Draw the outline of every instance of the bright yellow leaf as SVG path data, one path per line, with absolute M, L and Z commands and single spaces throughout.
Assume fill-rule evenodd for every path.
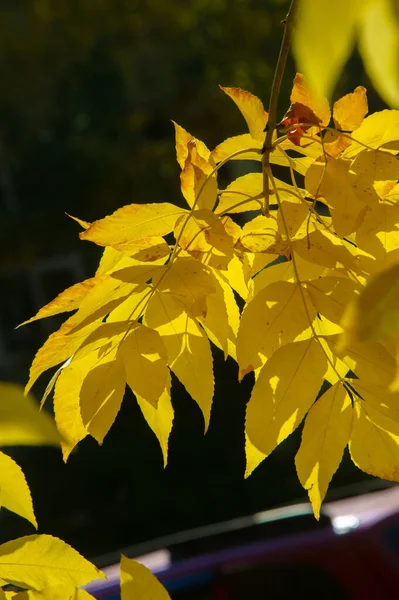
M 264 366 L 260 372 L 253 389 L 250 400 L 247 406 L 246 421 L 246 432 L 252 444 L 261 452 L 267 456 L 289 435 L 296 429 L 313 403 L 320 389 L 327 366 L 327 359 L 320 345 L 314 338 L 289 344 L 277 350 Z
M 172 231 L 177 220 L 185 211 L 177 206 L 167 203 L 156 203 L 152 204 L 133 204 L 122 207 L 116 211 L 111 215 L 92 223 L 88 229 L 80 234 L 81 239 L 88 240 L 93 242 L 101 246 L 111 246 L 117 250 L 121 251 L 137 240 L 166 235 Z
M 304 308 L 302 296 L 298 285 L 294 282 L 278 281 L 269 285 L 259 292 L 245 307 L 242 316 L 237 338 L 237 358 L 240 369 L 240 378 L 247 373 L 260 367 L 280 346 L 294 341 L 305 334 L 310 326 L 309 317 L 312 321 L 316 313 L 310 303 L 305 290 L 303 292 L 308 311 Z
M 399 148 L 399 110 L 384 110 L 372 114 L 365 118 L 360 126 L 353 135 L 353 141 L 351 146 L 343 153 L 343 158 L 352 158 L 364 150 L 364 144 L 374 149 L 378 149 L 382 148 L 395 154 Z M 358 145 L 356 141 L 363 143 Z
M 0 451 L 0 505 L 28 520 L 37 528 L 37 522 L 34 513 L 30 491 L 24 475 L 20 467 L 8 456 Z
M 363 222 L 357 230 L 355 239 L 358 246 L 376 259 L 373 271 L 379 271 L 399 261 L 399 203 L 388 194 L 384 201 L 377 200 L 373 205 L 369 207 L 365 215 Z
M 269 216 L 260 215 L 245 224 L 242 230 L 241 244 L 247 249 L 252 252 L 265 252 L 269 254 L 275 254 L 284 255 L 287 250 L 287 243 L 283 241 L 281 234 L 278 232 L 277 217 L 276 213 Z
M 95 598 L 85 590 L 71 585 L 62 584 L 60 585 L 52 585 L 39 590 L 28 590 L 18 593 L 13 596 L 13 599 L 18 600 L 89 600 Z
M 357 230 L 363 219 L 367 209 L 367 205 L 359 198 L 354 187 L 355 182 L 353 176 L 350 171 L 350 162 L 342 159 L 329 159 L 327 164 L 316 162 L 310 167 L 305 177 L 305 187 L 311 195 L 323 198 L 329 208 L 335 230 L 340 237 L 344 237 Z
M 39 590 L 52 585 L 69 585 L 80 586 L 94 579 L 105 578 L 104 574 L 69 545 L 59 539 L 49 535 L 30 535 L 0 545 L 0 576 L 1 580 L 19 587 Z
M 399 481 L 399 432 L 398 411 L 381 410 L 381 407 L 373 405 L 369 402 L 355 398 L 353 427 L 349 447 L 352 460 L 362 471 L 383 479 Z
M 209 424 L 210 413 L 214 389 L 213 361 L 209 342 L 203 330 L 191 316 L 185 312 L 183 304 L 168 293 L 155 292 L 148 306 L 145 316 L 145 324 L 158 331 L 167 349 L 169 366 L 184 386 L 193 399 L 197 402 L 204 416 L 205 431 Z
M 215 164 L 212 156 L 209 160 L 205 160 L 197 148 L 195 139 L 188 144 L 188 154 L 182 171 L 180 175 L 182 193 L 190 208 L 203 209 L 213 209 L 217 199 L 217 176 L 215 171 L 214 173 Z
M 352 424 L 352 411 L 351 400 L 341 382 L 337 383 L 326 391 L 315 403 L 311 408 L 306 418 L 302 434 L 301 444 L 295 460 L 298 477 L 302 485 L 308 492 L 315 516 L 318 520 L 320 516 L 320 508 L 332 477 L 341 462 L 344 450 L 349 440 Z
M 126 557 L 122 555 L 121 560 L 120 582 L 121 586 L 121 600 L 170 600 L 170 596 L 166 590 L 151 572 L 148 568 L 134 560 Z
M 224 213 L 239 213 L 247 211 L 260 210 L 262 207 L 262 200 L 260 199 L 263 189 L 263 181 L 261 173 L 249 173 L 249 174 L 239 177 L 229 184 L 219 197 L 219 202 L 215 211 L 217 214 Z M 255 197 L 260 197 L 257 199 L 251 199 Z
M 62 292 L 52 301 L 40 309 L 35 316 L 23 322 L 20 326 L 43 318 L 45 318 L 65 312 L 69 312 L 78 309 L 82 301 L 93 288 L 96 285 L 101 281 L 98 277 L 94 277 L 76 284 L 68 288 Z
M 190 142 L 195 142 L 196 147 L 199 154 L 204 160 L 209 160 L 210 152 L 204 143 L 193 136 L 182 127 L 173 121 L 172 122 L 175 128 L 176 150 L 176 155 L 179 166 L 183 169 L 189 152 L 188 148 Z
M 374 0 L 365 3 L 361 18 L 359 30 L 359 50 L 363 60 L 366 71 L 376 89 L 386 103 L 393 107 L 399 108 L 399 21 L 394 6 L 395 0 Z
M 235 103 L 244 117 L 251 135 L 254 139 L 263 142 L 265 137 L 265 128 L 268 118 L 268 114 L 264 109 L 263 105 L 260 99 L 249 92 L 246 91 L 239 88 L 232 88 L 219 86 Z
M 236 254 L 229 263 L 227 270 L 219 273 L 220 277 L 230 285 L 232 289 L 240 295 L 244 299 L 246 299 L 248 295 L 248 288 L 244 273 L 244 269 L 243 264 Z
M 347 306 L 355 297 L 360 290 L 360 286 L 355 282 L 347 278 L 339 277 L 323 277 L 307 283 L 306 287 L 313 304 L 319 314 L 324 316 L 333 323 L 340 324 L 344 312 Z
M 261 150 L 263 145 L 263 141 L 257 141 L 249 134 L 243 134 L 233 137 L 227 138 L 212 151 L 211 156 L 215 163 L 218 163 L 236 153 L 238 154 L 231 159 L 233 160 L 250 160 L 261 161 Z
M 156 406 L 151 404 L 136 393 L 136 398 L 145 419 L 148 424 L 156 436 L 159 442 L 163 456 L 164 466 L 167 464 L 168 452 L 168 444 L 169 436 L 172 430 L 174 413 L 170 395 L 170 375 L 169 380 L 163 392 L 158 401 Z
M 333 118 L 335 127 L 343 131 L 347 131 L 351 132 L 359 127 L 361 124 L 368 111 L 368 107 L 366 89 L 362 86 L 358 86 L 353 92 L 344 96 L 335 102 L 333 106 Z

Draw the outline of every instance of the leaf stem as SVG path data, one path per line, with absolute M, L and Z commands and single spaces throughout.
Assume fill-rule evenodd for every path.
M 294 17 L 298 0 L 291 0 L 290 8 L 283 22 L 284 26 L 283 38 L 281 44 L 280 51 L 274 75 L 270 97 L 268 113 L 268 121 L 265 129 L 266 133 L 262 151 L 262 161 L 263 183 L 264 202 L 262 211 L 264 215 L 268 216 L 269 212 L 269 177 L 268 173 L 270 165 L 270 154 L 273 148 L 272 141 L 273 135 L 277 125 L 277 112 L 278 102 L 282 79 L 284 73 L 291 40 Z

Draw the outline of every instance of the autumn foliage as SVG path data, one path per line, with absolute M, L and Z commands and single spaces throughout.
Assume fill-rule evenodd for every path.
M 297 475 L 308 493 L 316 516 L 347 444 L 353 461 L 364 471 L 389 479 L 397 479 L 399 424 L 396 411 L 397 393 L 388 389 L 395 376 L 395 358 L 388 343 L 362 343 L 350 336 L 342 337 L 342 320 L 347 307 L 354 303 L 370 277 L 397 260 L 397 227 L 399 111 L 387 110 L 367 117 L 366 89 L 360 87 L 335 103 L 331 112 L 327 99 L 315 99 L 302 74 L 295 77 L 290 107 L 280 124 L 270 157 L 271 164 L 285 167 L 287 176 L 280 180 L 270 172 L 269 189 L 270 211 L 264 210 L 264 182 L 261 170 L 241 176 L 223 189 L 218 188 L 218 171 L 228 160 L 261 160 L 267 115 L 259 98 L 238 88 L 221 88 L 234 101 L 246 121 L 249 133 L 226 139 L 212 150 L 175 123 L 177 160 L 181 168 L 181 189 L 187 209 L 167 203 L 131 204 L 92 224 L 81 222 L 81 238 L 105 248 L 95 276 L 64 291 L 31 320 L 63 312 L 74 312 L 56 333 L 52 334 L 34 358 L 27 389 L 49 368 L 61 364 L 49 387 L 54 387 L 54 408 L 65 460 L 78 442 L 90 434 L 101 444 L 119 410 L 127 384 L 131 388 L 150 427 L 158 437 L 166 464 L 168 439 L 174 419 L 170 396 L 171 372 L 180 380 L 203 413 L 205 431 L 209 425 L 214 387 L 211 343 L 237 360 L 239 380 L 253 371 L 256 379 L 246 412 L 247 476 L 305 419 L 301 445 L 296 458 Z M 249 211 L 259 211 L 241 227 L 234 216 Z

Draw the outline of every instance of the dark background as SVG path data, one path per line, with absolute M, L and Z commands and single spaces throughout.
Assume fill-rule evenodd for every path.
M 93 274 L 101 249 L 78 240 L 79 227 L 65 213 L 90 221 L 102 217 L 128 203 L 168 201 L 182 203 L 175 152 L 172 118 L 212 148 L 226 137 L 247 131 L 245 123 L 233 103 L 219 90 L 218 84 L 241 87 L 261 96 L 266 106 L 281 39 L 281 24 L 289 3 L 282 0 L 11 0 L 1 0 L 0 23 L 0 379 L 25 383 L 33 354 L 63 319 L 52 319 L 14 331 L 14 327 L 71 284 Z M 175 379 L 172 392 L 176 415 L 170 442 L 169 464 L 164 471 L 159 446 L 131 395 L 127 395 L 119 416 L 101 448 L 90 438 L 82 442 L 64 466 L 59 450 L 44 448 L 15 448 L 10 451 L 27 475 L 41 532 L 56 534 L 92 558 L 119 548 L 176 531 L 306 499 L 295 474 L 294 459 L 300 432 L 290 437 L 244 482 L 244 411 L 251 387 L 250 376 L 238 385 L 236 365 L 216 352 L 216 391 L 210 429 L 204 438 L 201 412 Z M 384 108 L 364 73 L 358 54 L 354 52 L 335 91 L 335 99 L 363 84 L 368 88 L 370 111 Z M 362 489 L 356 482 L 366 482 L 366 476 L 355 469 L 346 456 L 328 497 Z M 33 531 L 31 525 L 3 510 L 0 515 L 0 542 Z M 295 66 L 290 58 L 282 90 L 279 117 L 287 110 Z M 49 376 L 44 374 L 34 390 L 40 398 Z

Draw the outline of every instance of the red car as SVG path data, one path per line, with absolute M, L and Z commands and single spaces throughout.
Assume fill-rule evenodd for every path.
M 126 556 L 134 556 L 149 567 L 168 590 L 173 600 L 243 600 L 321 598 L 325 600 L 354 600 L 399 598 L 399 486 L 325 504 L 320 522 L 316 522 L 307 504 L 301 504 L 256 514 L 252 516 L 175 535 L 156 542 L 157 550 L 138 557 L 141 548 L 121 550 Z M 85 588 L 98 600 L 120 600 L 119 565 L 104 568 L 109 580 L 94 582 Z

